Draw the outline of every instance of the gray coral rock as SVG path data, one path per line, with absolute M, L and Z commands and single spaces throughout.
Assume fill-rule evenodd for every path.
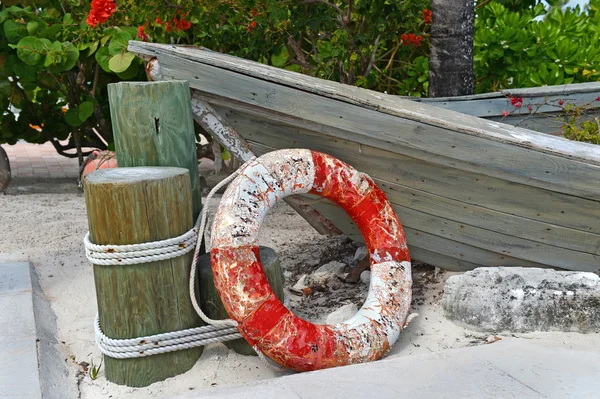
M 495 267 L 491 268 L 480 268 L 449 278 L 445 285 L 442 303 L 446 316 L 451 319 L 477 330 L 493 332 L 505 331 L 518 332 L 545 331 L 564 331 L 589 332 L 600 331 L 600 277 L 593 273 L 562 271 L 547 269 L 512 267 Z

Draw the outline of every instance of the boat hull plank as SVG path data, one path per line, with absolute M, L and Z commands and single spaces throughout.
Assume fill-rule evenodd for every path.
M 390 148 L 398 154 L 434 158 L 436 163 L 448 167 L 470 170 L 475 167 L 482 174 L 593 199 L 600 199 L 600 167 L 529 149 L 476 136 L 464 134 L 451 129 L 433 126 L 409 120 L 402 120 L 394 116 L 329 99 L 310 93 L 286 87 L 278 87 L 276 91 L 269 82 L 252 79 L 242 75 L 208 66 L 197 69 L 192 61 L 173 68 L 163 67 L 163 74 L 167 77 L 190 80 L 190 86 L 209 93 L 219 93 L 225 102 L 236 101 L 268 112 L 273 120 L 289 121 L 297 126 L 320 131 L 335 137 L 348 139 L 382 149 Z M 569 179 L 570 175 L 577 175 L 577 179 Z
M 461 221 L 450 219 L 427 213 L 427 209 L 420 207 L 416 209 L 401 205 L 407 197 L 402 195 L 396 196 L 404 190 L 389 191 L 389 183 L 375 179 L 376 183 L 385 190 L 388 197 L 407 232 L 407 237 L 410 249 L 431 244 L 432 237 L 436 237 L 436 241 L 444 242 L 455 250 L 455 260 L 465 256 L 472 260 L 474 248 L 487 251 L 486 260 L 481 260 L 480 265 L 495 266 L 508 259 L 511 265 L 523 266 L 540 263 L 551 266 L 576 270 L 597 271 L 600 264 L 598 255 L 566 248 L 553 246 L 547 243 L 532 241 L 528 238 L 536 238 L 545 233 L 550 233 L 561 228 L 547 224 L 542 229 L 547 230 L 539 233 L 530 230 L 532 222 L 524 219 L 510 227 L 510 234 L 501 233 L 495 228 L 494 220 L 502 220 L 499 216 L 487 225 L 488 229 L 469 225 L 470 221 L 478 224 L 477 215 L 470 219 L 462 212 L 455 213 L 449 212 L 448 216 Z M 341 208 L 327 201 L 322 201 L 312 205 L 316 210 L 333 222 L 336 227 L 353 238 L 360 235 L 360 231 Z M 274 148 L 250 142 L 257 155 L 272 151 Z M 466 245 L 462 251 L 456 250 L 459 242 Z M 586 243 L 572 242 L 576 247 Z M 596 235 L 596 251 L 600 242 Z M 505 215 L 504 219 L 509 219 L 511 215 Z M 432 263 L 431 259 L 426 260 L 415 258 Z M 584 250 L 588 250 L 592 246 L 588 245 Z M 425 239 L 431 242 L 424 243 Z
M 491 226 L 508 234 L 517 235 L 509 225 L 527 227 L 522 233 L 523 237 L 537 236 L 542 241 L 569 248 L 580 245 L 591 253 L 600 254 L 600 225 L 589 223 L 593 220 L 600 219 L 600 202 L 569 196 L 485 176 L 473 171 L 469 172 L 440 167 L 427 161 L 407 157 L 350 141 L 337 139 L 315 132 L 270 121 L 222 107 L 216 107 L 220 114 L 241 134 L 255 146 L 260 145 L 276 148 L 306 147 L 331 154 L 353 165 L 359 170 L 366 171 L 381 184 L 388 196 L 396 196 L 401 204 L 407 205 L 417 201 L 426 202 L 424 211 L 444 216 L 454 215 L 479 221 L 478 227 Z M 263 147 L 254 149 L 260 151 L 267 151 Z M 439 210 L 434 212 L 436 205 Z
M 194 82 L 190 79 L 190 86 L 208 92 L 203 86 L 214 81 L 228 81 L 229 73 L 243 77 L 254 84 L 265 82 L 269 88 L 266 93 L 285 88 L 295 88 L 307 93 L 312 93 L 327 99 L 331 99 L 402 118 L 467 134 L 531 149 L 544 153 L 554 154 L 573 160 L 580 160 L 591 164 L 600 165 L 600 152 L 592 146 L 523 129 L 517 128 L 448 110 L 369 90 L 312 77 L 200 48 L 130 41 L 129 50 L 146 58 L 157 57 L 163 69 L 175 70 L 175 75 L 166 78 L 183 79 L 186 74 L 194 78 L 196 71 L 207 70 L 212 71 L 207 78 Z M 541 88 L 538 90 L 541 94 L 549 88 Z M 216 93 L 225 94 L 217 89 Z
M 468 270 L 460 268 L 461 264 L 466 267 L 474 265 L 483 266 L 500 266 L 545 267 L 542 263 L 533 262 L 469 245 L 459 241 L 455 241 L 408 226 L 404 226 L 407 243 L 411 252 L 411 258 L 450 270 Z M 330 205 L 328 210 L 323 204 L 319 204 L 314 206 L 330 216 L 334 225 L 354 240 L 363 241 L 360 231 L 345 212 L 341 208 Z M 435 252 L 436 257 L 430 257 L 420 256 Z M 569 269 L 573 264 L 560 266 Z M 442 258 L 445 262 L 438 263 Z M 463 262 L 467 261 L 468 265 Z
M 280 148 L 303 147 L 330 153 L 372 176 L 385 192 L 405 225 L 408 242 L 414 258 L 443 268 L 463 270 L 478 266 L 550 266 L 575 270 L 598 271 L 600 250 L 600 150 L 595 146 L 571 141 L 412 101 L 297 74 L 205 50 L 136 42 L 130 44 L 130 50 L 150 57 L 157 56 L 164 79 L 188 79 L 195 96 L 211 104 L 228 123 L 242 134 L 257 154 Z M 323 202 L 313 206 L 350 237 L 360 238 L 359 230 L 339 207 Z M 483 96 L 491 101 L 508 101 L 495 95 Z

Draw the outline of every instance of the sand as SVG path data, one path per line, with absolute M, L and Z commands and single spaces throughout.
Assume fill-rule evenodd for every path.
M 107 382 L 102 368 L 95 381 L 82 369 L 81 362 L 98 363 L 102 357 L 94 342 L 93 320 L 97 310 L 92 269 L 84 254 L 82 239 L 88 229 L 83 195 L 72 181 L 15 178 L 6 195 L 0 195 L 0 261 L 29 260 L 34 266 L 34 278 L 40 282 L 38 295 L 50 305 L 42 317 L 55 317 L 55 331 L 51 331 L 56 339 L 46 342 L 59 353 L 57 357 L 66 371 L 64 381 L 52 381 L 56 386 L 54 392 L 63 392 L 62 398 L 137 398 L 162 397 L 277 377 L 291 372 L 275 372 L 255 357 L 240 356 L 219 343 L 207 347 L 197 364 L 187 373 L 144 388 L 128 388 Z M 600 334 L 554 333 L 508 334 L 492 335 L 471 331 L 453 323 L 443 316 L 440 303 L 444 281 L 454 273 L 441 271 L 425 265 L 416 265 L 412 273 L 415 281 L 413 311 L 420 314 L 404 332 L 388 356 L 393 357 L 485 344 L 507 337 L 533 340 L 565 348 L 600 350 Z M 345 262 L 348 271 L 358 244 L 341 237 L 328 238 L 319 235 L 287 205 L 283 204 L 269 214 L 261 231 L 261 244 L 274 248 L 279 253 L 288 289 L 304 274 L 309 274 L 321 265 L 333 261 Z M 290 295 L 293 311 L 311 321 L 323 322 L 328 314 L 348 303 L 361 304 L 367 292 L 367 286 L 361 283 L 354 285 L 333 278 L 323 289 L 308 296 Z M 214 209 L 219 198 L 208 206 Z

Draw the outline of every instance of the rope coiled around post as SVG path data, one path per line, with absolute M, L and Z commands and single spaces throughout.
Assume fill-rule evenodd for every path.
M 208 207 L 204 206 L 193 228 L 180 236 L 160 241 L 126 245 L 100 245 L 92 243 L 88 232 L 84 238 L 84 244 L 87 259 L 93 264 L 105 266 L 118 265 L 132 265 L 169 259 L 184 255 L 194 249 L 194 256 L 190 271 L 189 288 L 191 301 L 195 310 L 207 326 L 128 339 L 113 339 L 106 336 L 102 331 L 98 313 L 94 322 L 96 342 L 101 352 L 107 356 L 120 359 L 142 357 L 201 346 L 218 342 L 224 342 L 241 338 L 241 334 L 237 331 L 237 322 L 231 319 L 215 320 L 208 317 L 202 310 L 196 299 L 195 287 L 196 267 L 203 239 L 209 239 L 204 235 L 208 213 Z M 247 164 L 255 159 L 254 157 L 213 188 L 205 200 L 207 204 L 217 191 L 237 177 Z M 258 352 L 261 359 L 271 367 L 262 354 Z M 286 305 L 289 306 L 289 301 L 286 297 Z M 205 248 L 210 248 L 208 242 Z

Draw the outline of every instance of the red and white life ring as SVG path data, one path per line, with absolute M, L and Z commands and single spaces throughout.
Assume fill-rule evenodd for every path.
M 249 163 L 228 188 L 222 198 L 212 227 L 211 259 L 216 287 L 230 317 L 238 322 L 239 331 L 249 343 L 280 364 L 298 371 L 306 371 L 376 360 L 386 353 L 395 342 L 407 318 L 411 302 L 411 263 L 401 224 L 385 195 L 375 184 L 370 177 L 329 155 L 304 149 L 289 149 L 271 152 Z M 364 304 L 355 316 L 337 325 L 314 324 L 297 317 L 280 302 L 273 292 L 262 270 L 257 242 L 259 229 L 265 216 L 278 200 L 290 195 L 308 193 L 322 196 L 335 202 L 347 212 L 360 229 L 370 255 L 372 273 L 369 292 Z

